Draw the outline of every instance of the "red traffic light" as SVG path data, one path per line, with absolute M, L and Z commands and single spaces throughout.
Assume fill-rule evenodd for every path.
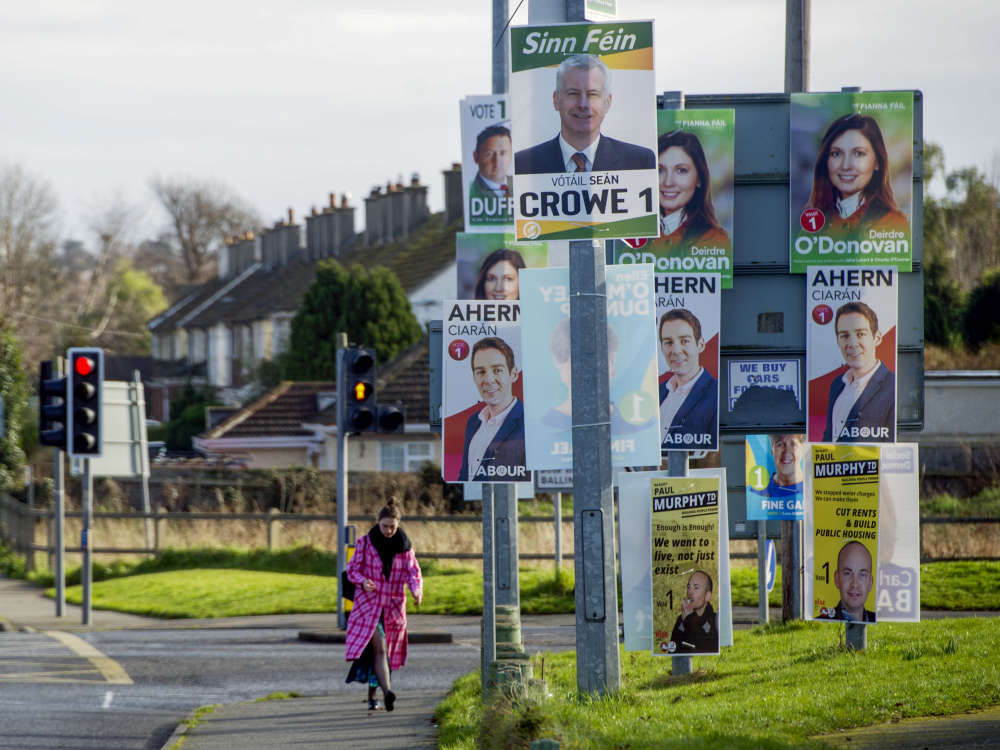
M 86 356 L 79 356 L 75 358 L 73 365 L 76 374 L 84 377 L 89 375 L 94 372 L 95 366 L 94 360 Z

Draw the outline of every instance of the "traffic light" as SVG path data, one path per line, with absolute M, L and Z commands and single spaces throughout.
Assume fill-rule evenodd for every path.
M 400 433 L 404 432 L 405 415 L 401 405 L 381 404 L 377 404 L 377 431 L 380 433 Z
M 341 391 L 344 401 L 342 416 L 342 424 L 337 426 L 347 434 L 372 431 L 376 430 L 375 379 L 375 355 L 373 350 L 349 346 L 343 353 L 342 384 Z
M 69 365 L 68 412 L 69 427 L 68 432 L 68 452 L 70 456 L 85 457 L 96 457 L 102 455 L 102 414 L 103 350 L 96 348 L 70 348 L 67 353 Z
M 39 441 L 41 445 L 51 446 L 63 451 L 67 450 L 67 377 L 54 378 L 55 370 L 54 363 L 49 360 L 40 362 L 39 393 Z

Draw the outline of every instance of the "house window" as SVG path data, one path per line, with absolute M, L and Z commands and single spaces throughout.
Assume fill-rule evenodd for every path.
M 423 462 L 432 458 L 432 445 L 426 442 L 411 443 L 383 441 L 380 445 L 380 469 L 386 471 L 415 471 L 419 469 Z

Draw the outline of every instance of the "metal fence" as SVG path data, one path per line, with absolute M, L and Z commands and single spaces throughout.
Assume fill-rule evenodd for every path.
M 94 523 L 104 519 L 151 520 L 151 532 L 144 547 L 90 547 L 93 554 L 155 554 L 165 548 L 160 541 L 166 538 L 165 528 L 170 524 L 201 520 L 223 524 L 238 521 L 257 522 L 266 528 L 267 547 L 272 550 L 280 547 L 280 530 L 283 524 L 316 521 L 337 524 L 337 515 L 331 514 L 282 513 L 273 508 L 269 513 L 211 512 L 94 512 Z M 28 570 L 34 565 L 34 553 L 44 553 L 52 560 L 55 552 L 54 537 L 54 510 L 33 508 L 6 495 L 0 494 L 0 536 L 15 553 L 26 556 Z M 482 524 L 479 515 L 453 516 L 410 516 L 405 520 L 408 528 L 428 523 Z M 921 539 L 926 526 L 942 524 L 975 526 L 1000 524 L 1000 518 L 950 518 L 929 517 L 921 519 Z M 423 558 L 454 560 L 481 560 L 481 551 L 451 551 L 440 553 L 420 553 Z M 922 552 L 921 562 L 968 560 L 1000 560 L 1000 556 L 930 556 Z M 552 516 L 520 516 L 519 524 L 555 524 Z M 520 560 L 551 560 L 556 556 L 554 551 L 547 553 L 519 553 Z M 43 523 L 46 529 L 45 544 L 36 543 L 36 526 Z M 349 517 L 349 522 L 366 524 L 371 522 L 370 514 Z M 79 553 L 84 549 L 78 544 L 65 544 L 64 552 Z M 730 554 L 732 558 L 756 559 L 756 552 Z M 81 519 L 81 512 L 65 512 L 65 519 Z M 573 560 L 573 552 L 562 552 L 561 560 Z M 563 516 L 562 523 L 573 523 L 573 516 Z

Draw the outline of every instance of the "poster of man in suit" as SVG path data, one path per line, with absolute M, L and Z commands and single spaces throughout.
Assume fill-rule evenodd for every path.
M 679 450 L 718 450 L 718 421 L 719 366 L 722 280 L 719 274 L 656 274 L 656 301 L 660 366 L 659 387 L 661 442 L 662 451 Z
M 899 271 L 892 267 L 868 267 L 810 267 L 807 277 L 807 375 L 808 379 L 807 414 L 808 437 L 811 442 L 844 442 L 851 443 L 894 442 L 896 434 L 896 338 Z
M 655 77 L 653 68 L 652 21 L 605 24 L 576 23 L 511 28 L 511 53 L 510 108 L 514 143 L 515 233 L 519 239 L 610 239 L 620 237 L 655 237 L 659 235 L 656 156 Z
M 463 188 L 465 200 L 465 232 L 503 232 L 513 228 L 513 198 L 512 177 L 513 155 L 511 133 L 506 94 L 465 97 L 460 102 Z
M 520 336 L 520 307 L 516 301 L 486 301 L 452 300 L 444 302 L 443 373 L 443 479 L 447 482 L 524 482 L 532 479 L 525 467 L 523 389 Z

